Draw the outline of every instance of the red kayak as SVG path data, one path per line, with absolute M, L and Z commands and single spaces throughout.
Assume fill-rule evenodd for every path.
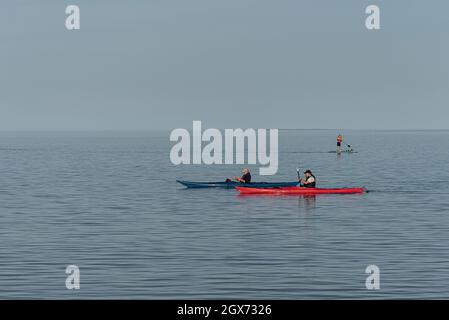
M 251 194 L 282 195 L 305 195 L 328 194 L 351 194 L 364 193 L 366 190 L 363 188 L 315 188 L 293 187 L 267 188 L 253 188 L 243 187 L 237 186 L 236 189 L 242 194 Z

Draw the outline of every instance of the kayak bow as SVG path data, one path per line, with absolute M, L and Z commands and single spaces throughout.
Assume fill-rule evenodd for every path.
M 328 194 L 352 194 L 363 193 L 367 191 L 363 188 L 314 188 L 294 187 L 268 188 L 250 188 L 238 186 L 235 188 L 242 194 L 249 194 L 282 195 L 305 195 Z

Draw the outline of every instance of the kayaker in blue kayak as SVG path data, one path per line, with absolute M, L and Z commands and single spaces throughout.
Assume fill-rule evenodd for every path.
M 311 170 L 307 170 L 304 172 L 305 178 L 306 179 L 299 179 L 299 180 L 301 187 L 311 188 L 315 188 L 316 186 L 316 179 Z
M 234 180 L 241 183 L 250 183 L 251 181 L 251 175 L 248 169 L 246 168 L 241 172 L 243 173 L 242 177 L 233 177 L 233 181 Z

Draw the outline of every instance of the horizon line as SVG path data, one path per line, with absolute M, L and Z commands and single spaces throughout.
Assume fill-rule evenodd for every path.
M 45 130 L 39 129 L 21 129 L 1 130 L 0 128 L 0 133 L 29 132 L 40 132 L 44 133 L 59 132 L 68 132 L 66 133 L 75 132 L 140 132 L 171 131 L 177 128 L 165 128 L 163 129 L 49 129 Z M 384 128 L 385 129 L 377 128 L 365 128 L 361 129 L 353 128 L 263 128 L 266 129 L 277 129 L 280 131 L 449 131 L 449 128 L 440 128 L 436 129 L 422 128 L 402 128 L 398 129 Z M 242 128 L 237 126 L 235 129 Z M 254 129 L 260 129 L 258 128 L 251 128 Z M 250 127 L 245 129 L 251 129 Z

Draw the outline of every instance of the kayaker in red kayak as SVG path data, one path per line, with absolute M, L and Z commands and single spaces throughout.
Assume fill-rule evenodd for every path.
M 301 187 L 311 188 L 315 188 L 316 186 L 316 179 L 311 170 L 307 170 L 304 172 L 305 178 L 306 179 L 301 179 L 299 180 Z
M 234 180 L 241 183 L 250 183 L 251 181 L 251 175 L 248 169 L 246 168 L 241 172 L 243 173 L 242 177 L 233 177 L 233 181 Z

